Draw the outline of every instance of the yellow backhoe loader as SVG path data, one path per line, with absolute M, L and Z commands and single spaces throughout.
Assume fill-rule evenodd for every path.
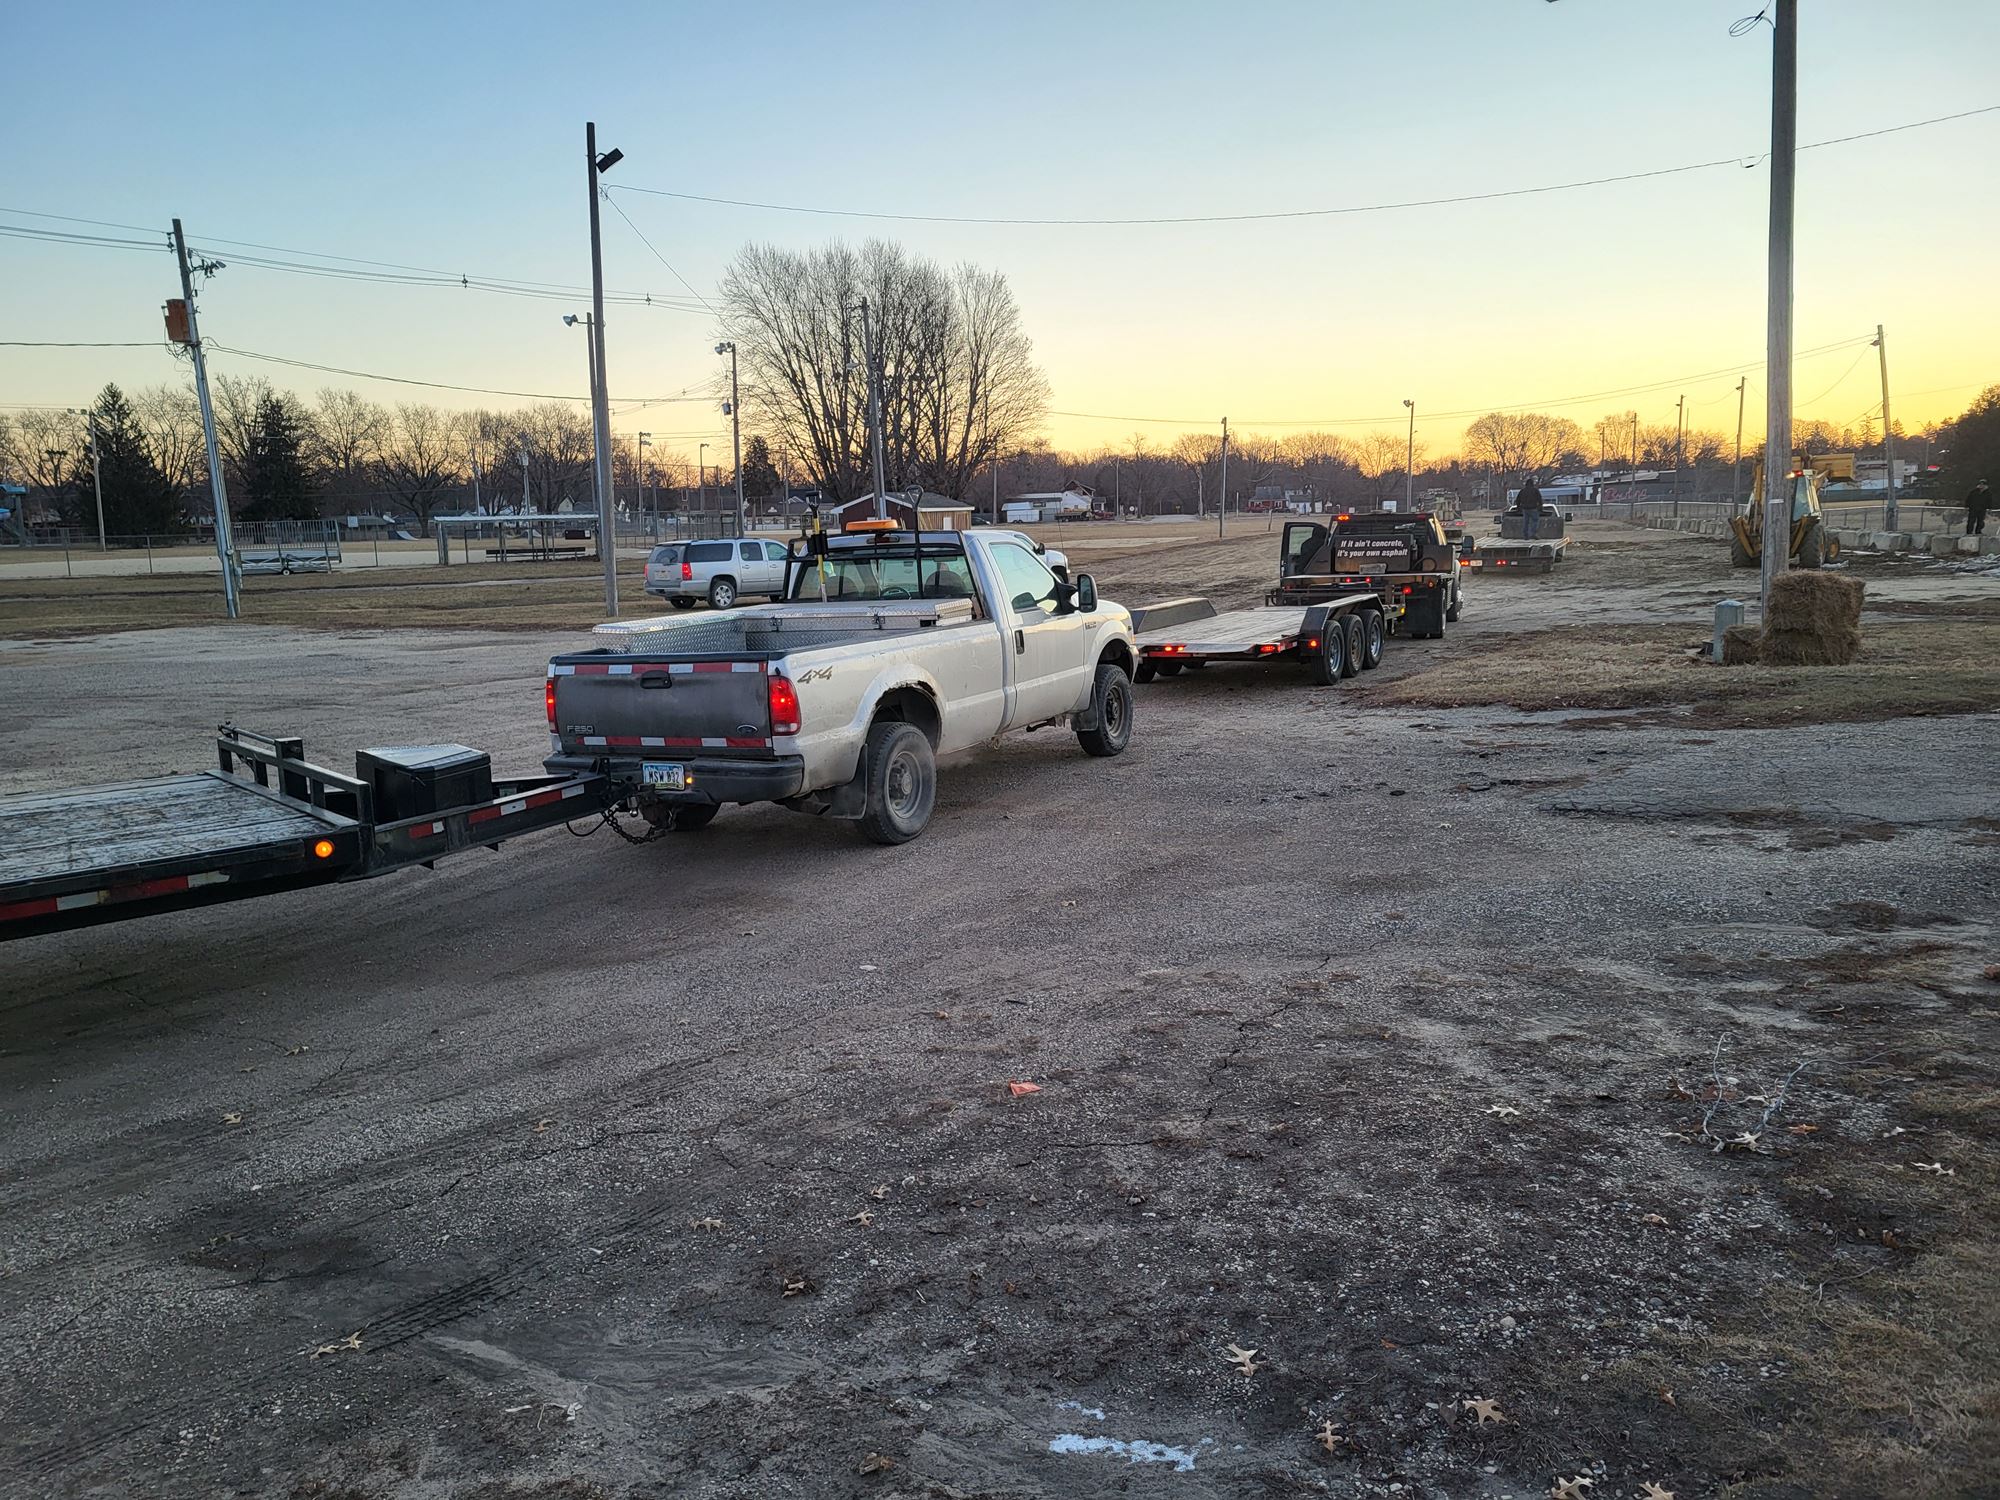
M 1840 543 L 1826 524 L 1820 505 L 1819 484 L 1829 474 L 1803 466 L 1787 475 L 1791 494 L 1790 562 L 1802 568 L 1817 568 L 1838 558 Z M 1736 567 L 1761 567 L 1764 541 L 1765 507 L 1762 458 L 1754 464 L 1750 499 L 1744 509 L 1732 519 L 1731 562 Z M 1829 460 L 1847 459 L 1847 474 L 1852 475 L 1852 455 L 1828 455 Z M 1837 472 L 1837 461 L 1830 466 Z

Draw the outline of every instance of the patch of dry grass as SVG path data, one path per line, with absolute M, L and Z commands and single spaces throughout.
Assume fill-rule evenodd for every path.
M 1901 716 L 1974 713 L 2000 709 L 2000 624 L 1989 620 L 1919 621 L 1867 628 L 1858 660 L 1847 666 L 1805 668 L 1764 666 L 1714 667 L 1687 654 L 1701 637 L 1684 626 L 1578 627 L 1487 641 L 1451 662 L 1406 677 L 1366 683 L 1357 690 L 1363 702 L 1380 706 L 1443 707 L 1503 705 L 1526 710 L 1687 708 L 1704 727 L 1761 727 L 1806 722 L 1868 721 Z

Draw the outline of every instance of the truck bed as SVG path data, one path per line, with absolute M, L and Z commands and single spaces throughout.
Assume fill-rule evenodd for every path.
M 910 633 L 970 622 L 974 613 L 970 598 L 942 598 L 870 601 L 803 601 L 726 611 L 707 611 L 601 624 L 592 631 L 598 645 L 616 652 L 654 656 L 774 655 L 890 634 Z

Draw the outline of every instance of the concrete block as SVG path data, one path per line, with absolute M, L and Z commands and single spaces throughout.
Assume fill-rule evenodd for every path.
M 1958 537 L 1949 533 L 1930 533 L 1924 538 L 1927 549 L 1932 555 L 1943 556 L 1955 555 Z
M 1911 550 L 1911 538 L 1909 534 L 1885 531 L 1874 532 L 1869 543 L 1876 550 L 1886 552 L 1899 552 Z
M 1961 554 L 1977 555 L 1980 550 L 1981 537 L 1974 535 L 1961 535 L 1952 539 L 1955 551 Z
M 1835 531 L 1836 538 L 1843 549 L 1859 549 L 1867 545 L 1866 538 L 1868 534 L 1857 529 L 1840 529 Z
M 1984 534 L 1975 539 L 1979 542 L 1979 552 L 1983 555 L 1991 555 L 2000 554 L 2000 534 Z

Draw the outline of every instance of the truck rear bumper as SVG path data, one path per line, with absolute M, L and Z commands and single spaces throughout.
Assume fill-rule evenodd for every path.
M 628 794 L 642 791 L 663 801 L 702 804 L 746 803 L 781 800 L 799 795 L 805 789 L 803 757 L 786 756 L 767 761 L 704 757 L 675 757 L 663 750 L 653 759 L 685 766 L 690 786 L 683 793 L 643 788 L 642 760 L 637 757 L 595 757 L 578 753 L 548 756 L 543 763 L 551 774 L 576 775 L 598 770 Z

